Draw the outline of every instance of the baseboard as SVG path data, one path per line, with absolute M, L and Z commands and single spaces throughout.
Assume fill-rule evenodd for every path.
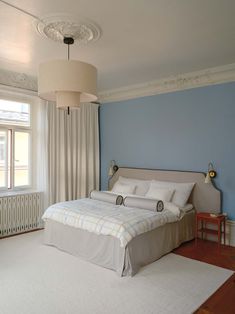
M 232 246 L 235 247 L 235 221 L 229 220 L 227 220 L 226 223 L 226 245 Z M 215 235 L 207 234 L 206 236 L 205 234 L 205 239 L 213 241 L 217 241 L 217 235 Z M 208 228 L 212 229 L 216 229 L 218 227 L 214 224 L 209 224 L 209 223 L 207 224 Z M 222 236 L 221 243 L 224 244 L 224 241 Z
M 226 244 L 232 246 L 234 246 L 235 248 L 235 221 L 228 220 L 226 223 Z
M 5 236 L 0 237 L 0 240 L 3 240 L 4 239 L 13 237 L 25 234 L 30 233 L 37 231 L 43 230 L 44 228 L 45 227 L 41 227 L 39 228 L 38 228 L 31 230 L 23 232 L 21 232 Z

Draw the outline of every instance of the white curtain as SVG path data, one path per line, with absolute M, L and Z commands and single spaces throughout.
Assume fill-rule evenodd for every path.
M 33 129 L 33 164 L 35 165 L 34 169 L 33 180 L 33 186 L 36 186 L 36 190 L 43 192 L 43 207 L 44 211 L 49 205 L 48 200 L 48 156 L 47 152 L 48 142 L 48 136 L 47 109 L 45 101 L 40 100 L 42 99 L 37 98 L 34 105 L 33 115 L 34 115 L 33 119 L 35 127 Z
M 47 140 L 48 176 L 48 200 L 50 205 L 57 202 L 76 199 L 88 196 L 91 190 L 95 189 L 99 189 L 99 136 L 98 113 L 98 105 L 94 104 L 81 104 L 80 109 L 72 110 L 69 115 L 64 111 L 56 109 L 55 104 L 47 103 L 47 129 L 48 136 Z

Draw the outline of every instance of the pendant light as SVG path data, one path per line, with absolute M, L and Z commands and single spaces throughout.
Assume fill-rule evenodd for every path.
M 101 35 L 100 27 L 91 21 L 74 21 L 66 14 L 63 18 L 62 16 L 46 18 L 41 18 L 33 14 L 26 10 L 5 1 L 1 1 L 2 3 L 36 20 L 37 22 L 37 29 L 39 33 L 44 35 L 48 38 L 61 43 L 63 38 L 64 44 L 68 45 L 68 60 L 56 60 L 45 62 L 39 65 L 38 82 L 38 94 L 42 99 L 50 101 L 56 101 L 57 108 L 62 109 L 68 109 L 69 114 L 69 108 L 78 108 L 81 103 L 92 102 L 96 102 L 97 98 L 97 70 L 93 65 L 83 62 L 75 60 L 70 60 L 69 51 L 69 46 L 74 43 L 74 39 L 79 43 L 86 43 L 97 40 Z
M 74 44 L 74 39 L 71 37 L 64 37 L 64 44 L 66 44 L 68 48 L 68 60 L 54 60 L 46 62 L 40 64 L 38 78 L 38 94 L 42 99 L 50 101 L 56 101 L 56 105 L 58 109 L 68 110 L 69 114 L 69 108 L 79 108 L 80 103 L 93 102 L 97 100 L 97 70 L 93 65 L 76 60 L 70 60 L 70 45 Z

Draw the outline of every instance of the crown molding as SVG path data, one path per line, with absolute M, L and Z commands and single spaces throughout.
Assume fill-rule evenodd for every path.
M 184 90 L 199 87 L 235 81 L 235 63 L 227 65 L 188 73 L 169 77 L 168 78 L 152 81 L 146 83 L 127 86 L 122 88 L 113 89 L 105 91 L 99 93 L 99 100 L 101 103 L 114 102 L 154 95 Z M 19 73 L 0 69 L 0 82 L 1 88 L 6 87 L 11 87 L 16 89 L 20 89 L 28 91 L 37 92 L 37 79 L 34 77 L 23 73 Z
M 37 79 L 34 77 L 23 73 L 19 73 L 6 70 L 0 69 L 0 85 L 7 87 L 10 87 L 32 91 L 36 92 L 37 90 Z
M 235 63 L 227 65 L 211 68 L 199 71 L 196 71 L 184 74 L 173 76 L 163 79 L 152 81 L 142 84 L 128 86 L 121 88 L 104 91 L 99 93 L 99 100 L 101 103 L 114 102 L 154 95 L 184 90 L 199 87 L 218 84 L 222 83 L 235 81 Z

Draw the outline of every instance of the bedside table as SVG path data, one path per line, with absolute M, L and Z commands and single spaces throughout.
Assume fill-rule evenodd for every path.
M 206 234 L 210 234 L 217 235 L 218 241 L 218 247 L 220 247 L 221 243 L 221 238 L 223 234 L 224 242 L 225 245 L 226 243 L 226 225 L 225 227 L 226 216 L 222 215 L 215 216 L 211 217 L 210 213 L 198 212 L 196 215 L 196 221 L 195 240 L 196 245 L 197 243 L 198 234 L 200 231 L 202 240 Z M 207 223 L 215 224 L 217 225 L 217 229 L 215 230 L 208 228 L 207 227 Z

